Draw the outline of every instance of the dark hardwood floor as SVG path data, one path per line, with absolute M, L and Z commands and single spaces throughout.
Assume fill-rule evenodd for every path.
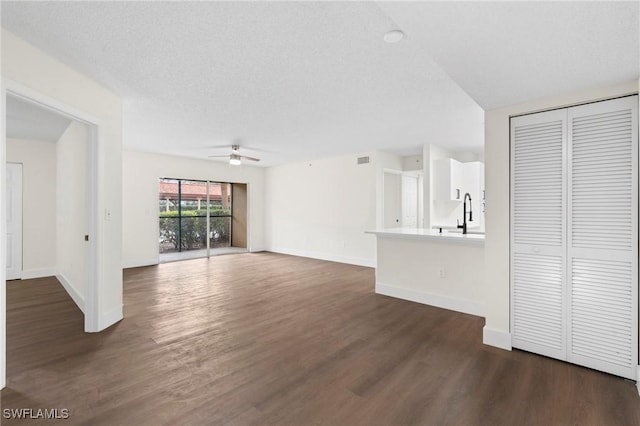
M 99 334 L 84 334 L 82 315 L 54 278 L 7 283 L 7 387 L 1 392 L 2 408 L 69 409 L 69 420 L 51 421 L 57 424 L 115 425 L 216 425 L 220 424 L 349 425 L 640 425 L 640 400 L 634 382 L 520 351 L 507 352 L 481 344 L 484 319 L 374 294 L 374 269 L 268 253 L 224 256 L 125 270 L 125 320 Z M 2 419 L 3 424 L 16 424 L 20 421 Z

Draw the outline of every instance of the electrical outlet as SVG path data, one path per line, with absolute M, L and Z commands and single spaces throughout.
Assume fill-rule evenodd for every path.
M 445 278 L 446 274 L 445 272 L 445 268 L 443 267 L 439 267 L 438 272 L 439 277 L 441 278 Z

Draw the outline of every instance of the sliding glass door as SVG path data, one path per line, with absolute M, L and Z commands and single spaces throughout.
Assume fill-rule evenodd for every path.
M 229 247 L 231 243 L 231 221 L 232 215 L 231 184 L 227 183 L 161 178 L 159 184 L 159 253 L 166 253 L 196 250 L 208 250 L 214 248 Z
M 210 222 L 209 229 L 209 248 L 215 248 L 227 247 L 231 246 L 231 234 L 232 228 L 231 221 L 232 215 L 231 184 L 225 183 L 209 182 L 209 194 L 210 198 L 209 205 L 209 218 Z

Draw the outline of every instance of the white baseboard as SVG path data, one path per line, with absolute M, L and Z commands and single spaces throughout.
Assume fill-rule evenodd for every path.
M 512 351 L 511 339 L 511 335 L 510 333 L 495 329 L 485 326 L 483 329 L 483 342 L 484 344 L 500 348 L 505 350 Z
M 47 277 L 56 276 L 56 272 L 57 272 L 55 267 L 51 267 L 49 268 L 43 268 L 24 270 L 22 272 L 22 279 L 31 279 Z
M 140 267 L 158 265 L 159 263 L 159 257 L 154 258 L 140 259 L 136 259 L 124 260 L 122 264 L 123 269 Z
M 296 256 L 316 259 L 336 262 L 355 265 L 376 268 L 376 259 L 372 259 L 356 257 L 345 256 L 328 253 L 294 249 L 276 247 L 270 249 L 271 252 Z
M 102 331 L 120 321 L 123 319 L 123 306 L 121 305 L 102 315 L 99 320 L 99 330 Z
M 456 298 L 449 296 L 395 286 L 378 282 L 375 283 L 375 293 L 384 295 L 438 307 L 455 311 L 484 317 L 485 313 L 484 304 L 467 299 Z
M 84 299 L 62 274 L 56 274 L 56 277 L 63 286 L 72 299 L 83 313 L 85 312 L 85 304 Z

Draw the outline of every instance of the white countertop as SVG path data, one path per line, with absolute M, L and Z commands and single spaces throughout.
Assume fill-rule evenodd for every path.
M 387 228 L 369 231 L 365 233 L 373 234 L 380 238 L 387 238 L 421 240 L 426 240 L 432 242 L 454 243 L 483 246 L 485 237 L 484 233 L 469 233 L 464 235 L 460 232 L 449 232 L 452 230 L 443 230 L 442 234 L 437 230 L 421 228 Z

